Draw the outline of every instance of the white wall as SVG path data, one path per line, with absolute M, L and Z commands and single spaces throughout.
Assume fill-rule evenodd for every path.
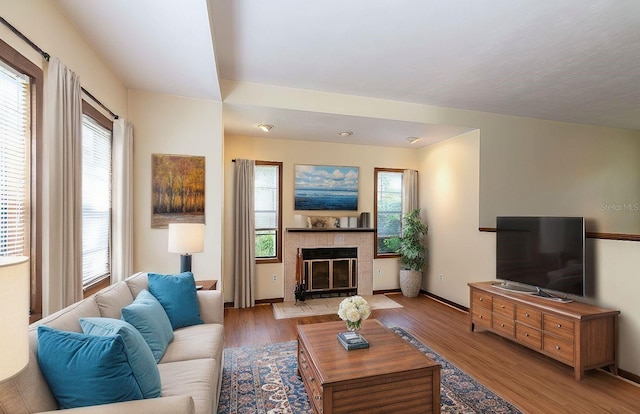
M 53 57 L 59 58 L 61 62 L 76 73 L 80 77 L 81 85 L 114 112 L 127 118 L 127 89 L 110 69 L 108 64 L 94 51 L 61 11 L 56 7 L 54 2 L 47 0 L 32 0 L 28 1 L 12 0 L 0 0 L 0 8 L 2 17 L 15 27 L 42 49 Z M 4 26 L 0 24 L 0 38 L 40 67 L 44 67 L 45 61 L 38 53 Z
M 295 214 L 336 216 L 336 212 L 294 212 L 294 164 L 305 164 L 353 166 L 359 167 L 359 211 L 340 214 L 357 216 L 361 212 L 373 212 L 373 184 L 375 167 L 398 168 L 417 168 L 417 152 L 412 149 L 390 148 L 383 147 L 259 138 L 255 137 L 227 136 L 225 140 L 224 168 L 225 186 L 224 246 L 233 246 L 232 224 L 233 220 L 233 166 L 232 159 L 243 158 L 267 161 L 283 161 L 283 227 L 302 227 L 295 220 Z M 284 298 L 284 268 L 282 263 L 275 264 L 261 264 L 256 266 L 256 299 Z M 399 263 L 397 259 L 376 259 L 374 263 L 373 290 L 398 289 Z M 225 248 L 224 257 L 225 291 L 225 301 L 233 302 L 233 251 Z M 273 281 L 273 274 L 278 280 Z
M 192 270 L 196 279 L 215 279 L 220 280 L 218 290 L 223 285 L 222 276 L 222 162 L 223 144 L 221 103 L 140 91 L 130 91 L 129 98 L 130 117 L 134 127 L 134 271 L 152 271 L 162 273 L 179 273 L 180 255 L 167 252 L 168 234 L 167 229 L 151 228 L 151 162 L 152 154 L 173 154 L 205 156 L 205 252 L 193 254 Z
M 459 304 L 469 306 L 469 290 L 466 283 L 483 280 L 495 279 L 495 235 L 478 232 L 479 167 L 480 131 L 474 131 L 420 150 L 420 203 L 423 210 L 422 216 L 429 228 L 427 243 L 429 258 L 423 282 L 423 289 Z M 440 274 L 444 279 L 440 282 Z

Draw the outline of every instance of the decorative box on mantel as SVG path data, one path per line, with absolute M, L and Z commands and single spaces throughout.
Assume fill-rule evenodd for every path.
M 357 291 L 358 295 L 371 295 L 373 291 L 373 261 L 375 229 L 369 228 L 287 228 L 285 233 L 284 252 L 284 274 L 285 284 L 284 301 L 295 301 L 295 282 L 296 256 L 298 248 L 348 247 L 355 247 L 358 251 L 358 276 Z

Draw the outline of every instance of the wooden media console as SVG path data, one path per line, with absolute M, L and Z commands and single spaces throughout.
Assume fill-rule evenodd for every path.
M 603 367 L 609 367 L 612 373 L 617 374 L 617 318 L 620 312 L 616 310 L 605 309 L 579 302 L 561 303 L 527 294 L 507 292 L 494 286 L 494 282 L 470 283 L 470 327 L 472 332 L 477 327 L 493 332 L 539 352 L 574 368 L 575 379 L 580 380 L 585 370 Z

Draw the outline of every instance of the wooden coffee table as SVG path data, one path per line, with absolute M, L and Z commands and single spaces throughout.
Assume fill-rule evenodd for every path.
M 301 376 L 315 412 L 325 414 L 352 413 L 440 413 L 440 365 L 430 359 L 375 319 L 364 321 L 361 333 L 369 343 L 369 348 L 348 351 L 337 341 L 336 334 L 347 330 L 344 322 L 333 322 L 302 325 L 298 325 L 298 372 Z

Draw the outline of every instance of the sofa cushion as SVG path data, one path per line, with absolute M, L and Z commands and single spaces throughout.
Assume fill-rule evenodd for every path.
M 140 333 L 130 323 L 118 319 L 108 318 L 80 318 L 80 324 L 84 333 L 89 335 L 104 336 L 109 336 L 120 335 L 124 341 L 126 346 L 134 376 L 136 380 L 144 398 L 155 398 L 161 396 L 161 386 L 159 373 L 154 355 L 146 342 Z
M 178 275 L 164 275 L 153 273 L 148 273 L 148 281 L 149 291 L 161 303 L 167 314 L 174 330 L 180 328 L 199 324 L 203 324 L 200 313 L 195 282 L 192 272 L 185 272 Z
M 160 361 L 173 337 L 173 331 L 169 320 L 163 307 L 153 295 L 146 290 L 142 290 L 138 295 L 132 304 L 122 309 L 122 319 L 134 326 L 141 334 L 149 346 L 157 363 Z
M 62 331 L 41 325 L 38 329 L 38 358 L 41 369 L 61 409 L 70 408 L 142 399 L 142 394 L 134 377 L 125 343 L 120 335 L 105 337 Z
M 119 282 L 95 294 L 94 298 L 97 304 L 102 317 L 120 319 L 121 317 L 121 309 L 126 306 L 132 303 L 134 299 L 126 283 Z
M 224 343 L 223 325 L 217 324 L 205 324 L 203 325 L 196 325 L 179 329 L 174 332 L 174 339 L 169 345 L 160 363 L 164 363 L 177 361 L 198 359 L 211 358 L 221 361 Z
M 193 398 L 195 406 L 195 412 L 199 414 L 210 414 L 217 411 L 216 409 L 217 403 L 215 399 L 217 395 L 216 389 L 220 373 L 220 363 L 212 359 L 201 359 L 197 360 L 179 361 L 159 365 L 162 384 L 162 396 L 189 395 Z

